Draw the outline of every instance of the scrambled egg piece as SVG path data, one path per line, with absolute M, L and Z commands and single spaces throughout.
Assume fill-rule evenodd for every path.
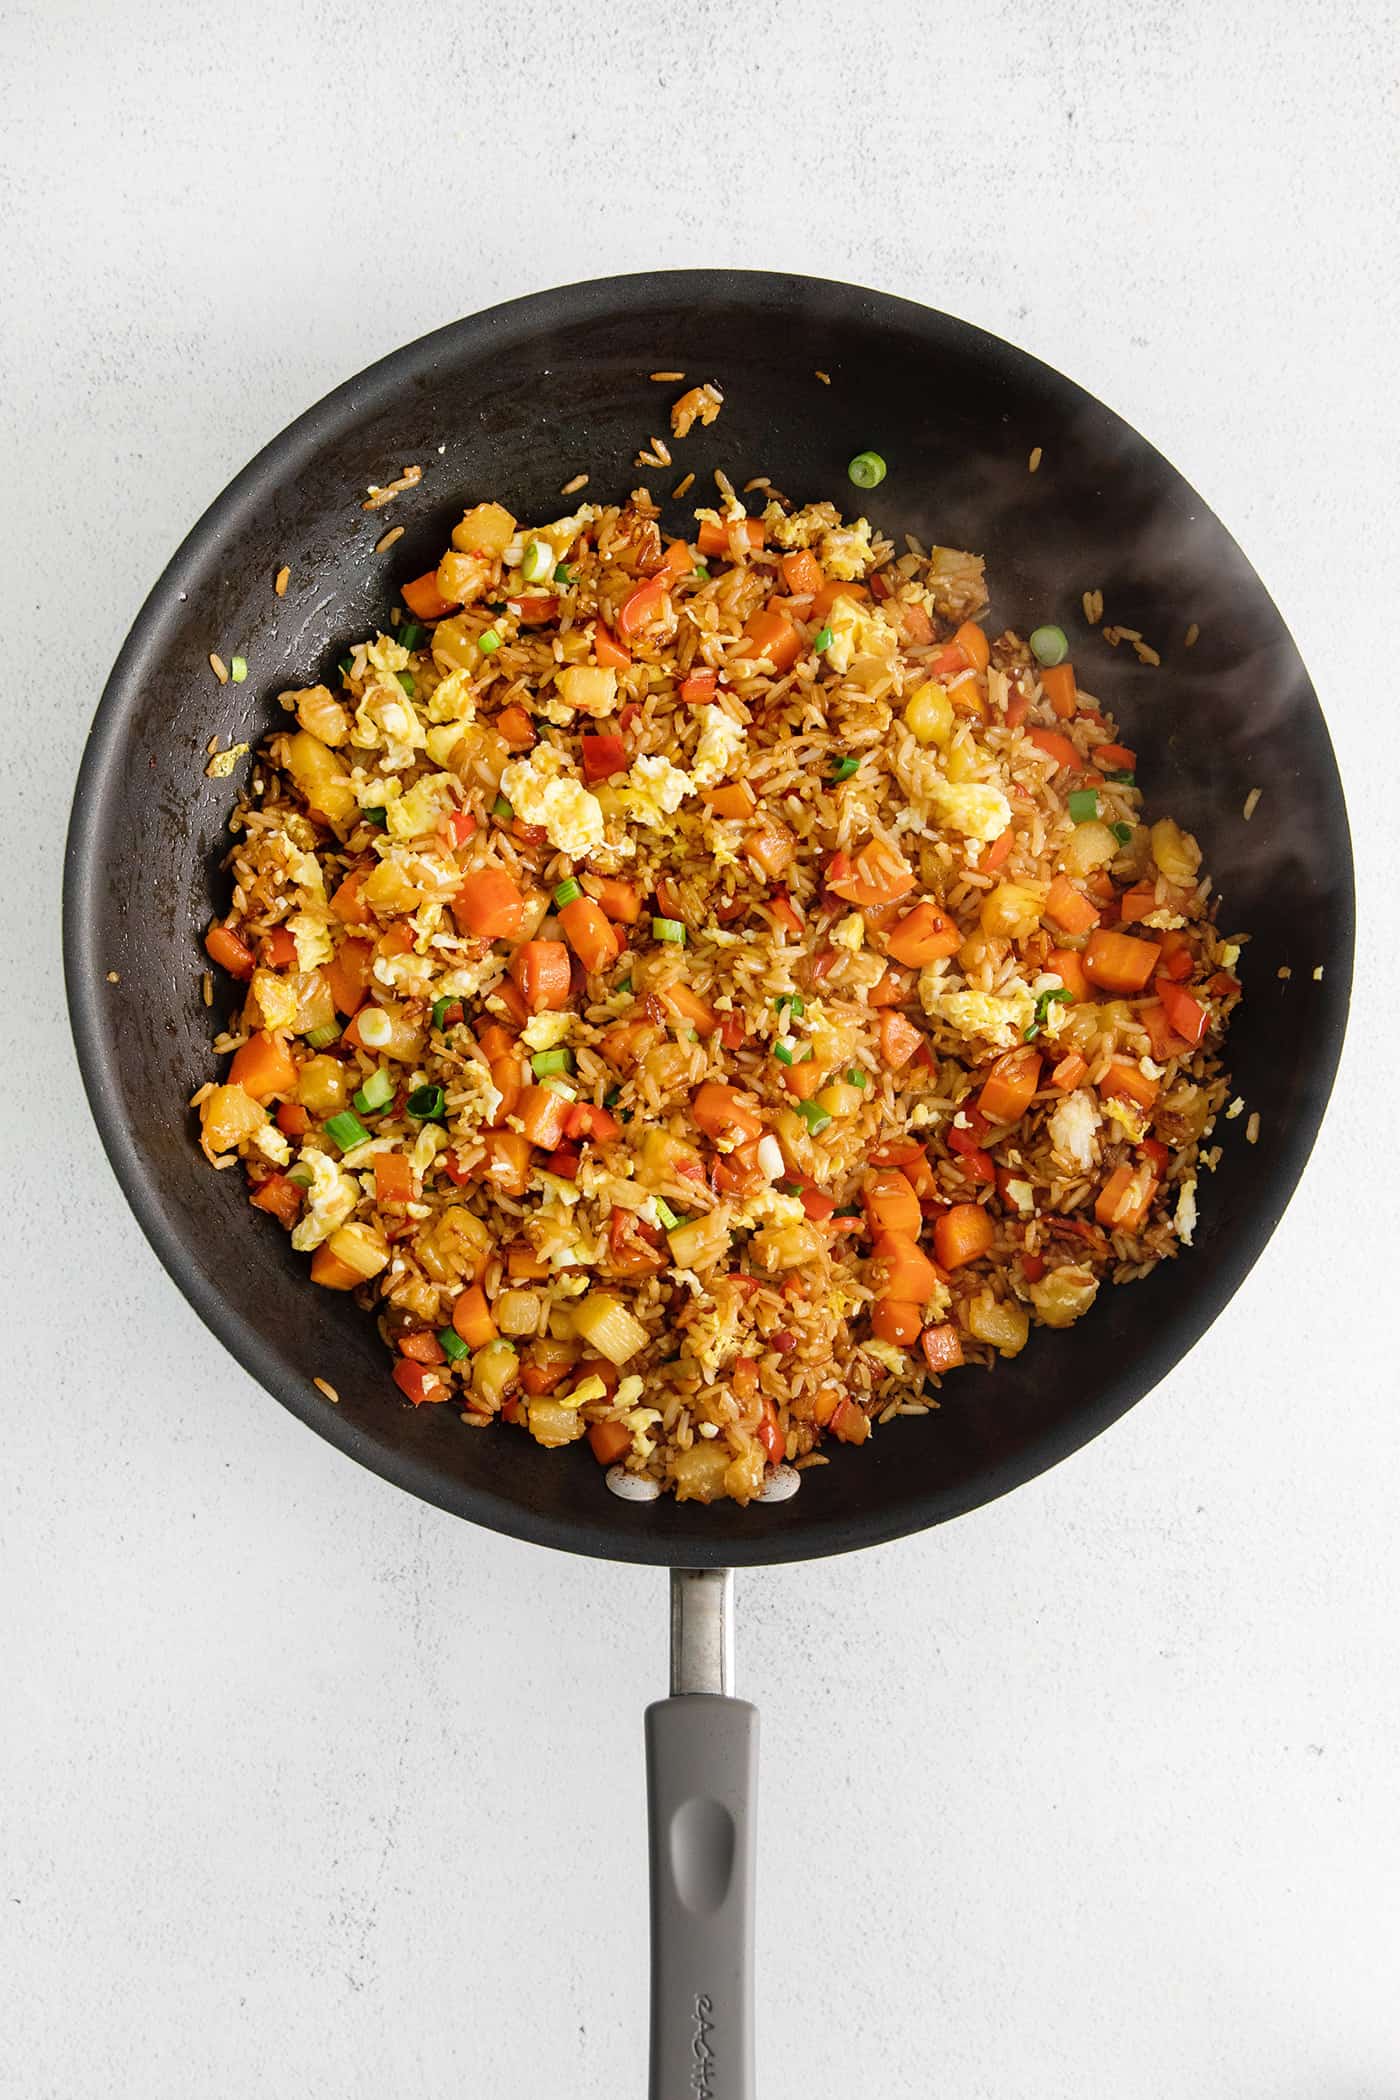
M 871 529 L 869 521 L 862 517 L 849 526 L 837 526 L 827 529 L 821 536 L 819 556 L 823 567 L 832 578 L 847 581 L 863 577 L 872 564 Z
M 1182 1183 L 1175 1213 L 1175 1227 L 1178 1238 L 1187 1246 L 1191 1246 L 1197 1219 L 1196 1180 L 1193 1175 Z
M 1123 1133 L 1133 1144 L 1141 1143 L 1147 1134 L 1148 1126 L 1146 1117 L 1137 1104 L 1120 1096 L 1113 1095 L 1106 1098 L 1103 1105 L 1106 1115 L 1120 1125 Z
M 958 831 L 968 838 L 990 843 L 1002 835 L 1011 822 L 1011 809 L 1007 798 L 995 787 L 980 783 L 956 783 L 940 780 L 931 784 L 929 798 L 935 819 L 946 828 Z
M 928 969 L 920 974 L 920 1002 L 932 1017 L 942 1019 L 959 1035 L 985 1043 L 999 1050 L 1009 1049 L 1021 1042 L 1034 1014 L 1034 1000 L 1028 989 L 1017 988 L 1004 995 L 991 995 L 974 991 L 944 991 L 941 978 L 934 977 L 928 994 L 924 990 Z
M 435 830 L 444 812 L 456 806 L 454 777 L 444 771 L 420 778 L 407 792 L 388 799 L 384 804 L 387 829 L 390 836 L 400 839 L 412 839 Z
M 628 774 L 626 786 L 617 792 L 619 800 L 633 820 L 651 828 L 664 828 L 665 821 L 695 789 L 691 777 L 662 756 L 644 755 L 635 760 Z M 507 787 L 505 791 L 514 803 L 514 798 Z
M 361 750 L 384 750 L 383 764 L 397 772 L 413 764 L 416 752 L 425 747 L 426 737 L 421 721 L 396 680 L 386 679 L 374 683 L 365 692 L 355 713 L 350 742 Z
M 386 808 L 389 801 L 398 797 L 403 790 L 398 776 L 387 776 L 371 773 L 358 766 L 352 769 L 351 786 L 360 808 Z
M 834 602 L 827 617 L 832 639 L 825 652 L 826 663 L 841 676 L 846 675 L 856 657 L 894 658 L 899 638 L 880 613 L 858 600 L 842 597 Z
M 224 751 L 215 753 L 205 769 L 206 777 L 213 779 L 227 778 L 233 773 L 240 758 L 247 753 L 250 747 L 247 742 L 241 742 L 232 745 Z
M 830 929 L 830 940 L 854 953 L 862 947 L 865 939 L 865 920 L 859 912 L 853 912 Z
M 457 1082 L 450 1090 L 449 1103 L 454 1134 L 460 1139 L 470 1136 L 476 1131 L 493 1125 L 501 1107 L 503 1096 L 491 1080 L 489 1072 L 483 1064 L 470 1060 L 464 1066 Z
M 567 1040 L 574 1017 L 569 1011 L 546 1011 L 532 1016 L 523 1027 L 520 1038 L 531 1051 L 547 1051 Z
M 474 720 L 476 713 L 475 693 L 469 674 L 460 667 L 443 678 L 434 690 L 427 703 L 428 720 L 435 724 L 465 724 Z
M 253 1133 L 253 1144 L 260 1153 L 275 1165 L 284 1166 L 290 1163 L 290 1148 L 287 1138 L 270 1120 Z
M 315 969 L 331 961 L 334 954 L 334 944 L 330 935 L 328 918 L 324 910 L 308 910 L 291 914 L 286 923 L 296 945 L 298 970 L 303 972 Z
M 428 1123 L 422 1126 L 410 1153 L 410 1164 L 415 1174 L 420 1178 L 426 1174 L 437 1154 L 448 1142 L 446 1134 L 437 1124 Z
M 583 858 L 603 844 L 605 832 L 603 812 L 597 797 L 588 791 L 577 778 L 565 772 L 564 757 L 550 745 L 540 745 L 527 760 L 512 761 L 503 771 L 500 788 L 521 821 L 542 826 L 555 849 L 575 859 Z
M 744 730 L 718 704 L 709 704 L 701 712 L 701 733 L 692 762 L 691 777 L 693 785 L 701 787 L 713 785 L 729 773 L 745 744 Z
M 759 1190 L 747 1198 L 743 1209 L 733 1220 L 735 1228 L 776 1227 L 805 1222 L 806 1214 L 799 1197 L 784 1194 L 770 1186 Z
M 292 1246 L 299 1252 L 311 1252 L 348 1219 L 355 1208 L 360 1192 L 355 1179 L 321 1151 L 302 1149 L 297 1163 L 307 1168 L 312 1177 L 303 1214 L 291 1235 Z
M 284 861 L 291 879 L 313 899 L 325 899 L 325 890 L 323 871 L 315 853 L 299 848 L 284 832 L 281 836 Z

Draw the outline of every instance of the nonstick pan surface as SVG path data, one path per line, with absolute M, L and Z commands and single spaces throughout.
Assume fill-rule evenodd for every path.
M 697 1567 L 782 1561 L 870 1545 L 949 1519 L 1003 1493 L 1078 1448 L 1154 1387 L 1220 1312 L 1264 1246 L 1307 1160 L 1330 1089 L 1344 1029 L 1353 933 L 1351 858 L 1341 785 L 1313 688 L 1275 605 L 1227 531 L 1168 463 L 1106 407 L 1025 353 L 962 322 L 886 295 L 811 279 L 735 272 L 671 272 L 567 286 L 462 320 L 390 356 L 322 401 L 264 449 L 196 524 L 140 612 L 108 682 L 83 760 L 67 847 L 64 951 L 73 1024 L 90 1102 L 118 1178 L 158 1255 L 207 1324 L 270 1393 L 353 1459 L 457 1515 L 542 1544 L 619 1559 Z M 859 1451 L 837 1451 L 790 1502 L 747 1507 L 618 1502 L 586 1450 L 546 1453 L 521 1434 L 464 1432 L 452 1411 L 401 1404 L 373 1323 L 340 1295 L 313 1289 L 284 1235 L 248 1207 L 240 1176 L 208 1171 L 183 1104 L 210 1069 L 201 936 L 218 901 L 234 782 L 205 779 L 208 739 L 255 742 L 279 715 L 275 694 L 330 669 L 347 639 L 386 619 L 397 583 L 428 566 L 467 501 L 496 496 L 522 517 L 559 515 L 562 483 L 587 470 L 590 499 L 616 499 L 646 477 L 659 495 L 693 467 L 698 485 L 662 522 L 681 531 L 719 465 L 738 483 L 765 473 L 792 498 L 864 506 L 887 533 L 976 548 L 987 556 L 996 626 L 1058 620 L 1070 632 L 1083 684 L 1108 698 L 1140 760 L 1150 813 L 1169 810 L 1198 833 L 1223 900 L 1222 926 L 1249 931 L 1244 1000 L 1228 1042 L 1235 1088 L 1262 1120 L 1258 1145 L 1225 1123 L 1220 1172 L 1203 1178 L 1197 1245 L 1065 1332 L 1041 1333 L 1015 1362 L 948 1382 L 936 1417 L 895 1422 Z M 647 381 L 656 368 L 717 380 L 727 400 L 717 424 L 676 446 L 677 465 L 659 477 L 631 464 L 675 392 Z M 1142 632 L 1164 656 L 1154 669 L 1084 628 L 1078 602 L 1088 587 L 1102 590 L 1110 619 Z M 868 447 L 890 462 L 884 485 L 857 499 L 845 463 Z M 424 477 L 386 511 L 364 513 L 364 493 L 415 463 Z M 217 685 L 209 651 L 247 656 L 248 683 Z M 405 536 L 381 556 L 374 545 L 392 522 Z M 271 589 L 281 563 L 292 571 L 285 599 Z

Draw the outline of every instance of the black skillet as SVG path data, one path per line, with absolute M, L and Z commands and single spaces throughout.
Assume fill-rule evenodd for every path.
M 64 955 L 73 1025 L 89 1099 L 118 1178 L 152 1245 L 199 1314 L 257 1380 L 325 1438 L 396 1484 L 463 1517 L 547 1546 L 701 1573 L 674 1581 L 673 1692 L 649 1713 L 654 1925 L 652 2100 L 739 2100 L 752 2089 L 749 1939 L 753 1711 L 727 1694 L 727 1568 L 834 1553 L 896 1538 L 984 1504 L 1077 1449 L 1152 1389 L 1220 1312 L 1264 1246 L 1306 1162 L 1332 1083 L 1345 1024 L 1353 934 L 1352 866 L 1342 790 L 1314 690 L 1276 607 L 1230 535 L 1168 463 L 1109 410 L 1027 354 L 958 320 L 879 293 L 794 276 L 675 271 L 587 283 L 523 299 L 443 328 L 353 378 L 273 441 L 211 506 L 150 594 L 112 671 L 82 762 L 67 848 Z M 1220 1171 L 1205 1179 L 1196 1248 L 993 1373 L 949 1381 L 937 1419 L 898 1422 L 811 1474 L 791 1501 L 739 1508 L 617 1501 L 586 1451 L 547 1453 L 519 1434 L 465 1434 L 450 1410 L 401 1405 L 372 1322 L 341 1296 L 311 1289 L 283 1234 L 247 1206 L 239 1176 L 209 1173 L 181 1107 L 210 1067 L 200 939 L 216 899 L 233 783 L 204 779 L 208 739 L 255 741 L 277 716 L 275 693 L 330 668 L 345 642 L 386 619 L 396 583 L 428 566 L 466 501 L 495 496 L 525 519 L 561 513 L 560 485 L 587 469 L 590 498 L 615 500 L 644 478 L 659 495 L 694 468 L 698 486 L 664 521 L 681 532 L 719 465 L 738 483 L 765 473 L 792 498 L 862 505 L 884 530 L 987 553 L 996 625 L 1064 624 L 1085 685 L 1107 696 L 1140 759 L 1150 810 L 1170 810 L 1198 834 L 1224 901 L 1222 924 L 1252 933 L 1229 1051 L 1235 1086 L 1262 1121 L 1258 1145 L 1228 1123 Z M 632 466 L 675 390 L 648 383 L 657 368 L 718 381 L 727 397 L 719 422 L 678 445 L 671 471 Z M 1159 670 L 1087 633 L 1078 612 L 1086 587 L 1163 653 Z M 850 489 L 845 463 L 869 447 L 889 461 L 888 479 L 868 498 Z M 422 482 L 378 514 L 359 508 L 368 483 L 385 483 L 421 464 Z M 209 651 L 247 656 L 247 683 L 216 685 Z M 381 556 L 374 546 L 391 522 L 405 535 Z M 292 572 L 285 599 L 271 589 L 283 561 Z

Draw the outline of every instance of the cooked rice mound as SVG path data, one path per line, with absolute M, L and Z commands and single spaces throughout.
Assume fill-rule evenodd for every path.
M 647 492 L 528 529 L 493 502 L 468 510 L 437 570 L 408 583 L 392 628 L 352 647 L 335 683 L 289 692 L 232 817 L 232 909 L 207 935 L 211 957 L 241 982 L 242 1013 L 215 1045 L 232 1067 L 196 1097 L 210 1162 L 244 1167 L 253 1203 L 286 1229 L 318 1285 L 354 1293 L 378 1318 L 403 1404 L 448 1404 L 468 1429 L 502 1421 L 550 1448 L 584 1439 L 621 1492 L 748 1502 L 833 1441 L 861 1443 L 894 1414 L 930 1411 L 943 1381 L 1088 1314 L 1103 1283 L 1130 1281 L 1191 1239 L 1202 1150 L 1229 1092 L 1217 1055 L 1238 991 L 1238 942 L 1216 935 L 1198 844 L 1167 817 L 1146 821 L 1132 753 L 1068 666 L 1043 672 L 1015 633 L 990 638 L 982 560 L 947 547 L 896 554 L 866 519 L 772 500 L 751 520 L 725 483 L 690 542 L 664 540 Z

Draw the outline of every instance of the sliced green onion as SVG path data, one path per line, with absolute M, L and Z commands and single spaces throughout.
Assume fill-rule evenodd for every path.
M 656 1196 L 655 1201 L 658 1218 L 663 1228 L 669 1231 L 678 1227 L 682 1220 L 678 1216 L 662 1198 Z
M 703 583 L 709 581 L 710 573 L 708 566 L 702 562 L 698 562 L 691 572 L 692 580 L 698 583 Z
M 614 1085 L 606 1090 L 603 1102 L 604 1107 L 612 1108 L 620 1098 L 621 1088 Z
M 407 697 L 414 698 L 416 691 L 416 681 L 412 672 L 407 670 L 401 670 L 396 675 L 398 681 Z
M 459 1362 L 470 1354 L 468 1346 L 452 1327 L 448 1326 L 438 1331 L 437 1339 L 444 1353 L 450 1361 Z
M 833 1120 L 830 1114 L 814 1100 L 807 1100 L 796 1103 L 797 1112 L 807 1125 L 810 1133 L 814 1137 L 820 1134 Z
M 435 1085 L 425 1085 L 416 1089 L 409 1095 L 406 1106 L 409 1114 L 419 1121 L 430 1121 L 442 1119 L 445 1109 L 445 1097 L 442 1087 Z
M 380 1067 L 370 1074 L 353 1098 L 355 1108 L 362 1113 L 374 1113 L 388 1105 L 396 1091 L 396 1082 L 384 1068 Z
M 1126 845 L 1131 842 L 1134 835 L 1133 827 L 1129 823 L 1118 821 L 1109 827 L 1116 840 L 1122 845 Z
M 561 562 L 555 569 L 553 575 L 553 581 L 566 587 L 572 585 L 572 578 L 566 564 Z
M 333 1023 L 320 1026 L 308 1031 L 306 1040 L 313 1049 L 322 1050 L 339 1040 L 341 1032 L 339 1024 Z
M 1096 820 L 1099 814 L 1098 795 L 1094 788 L 1071 791 L 1067 801 L 1068 812 L 1073 822 L 1077 824 Z
M 1073 993 L 1061 987 L 1043 991 L 1036 999 L 1033 1022 L 1023 1031 L 1023 1039 L 1028 1042 L 1034 1040 L 1044 1026 L 1049 1007 L 1056 1003 L 1072 1003 Z
M 1104 776 L 1105 780 L 1110 783 L 1132 786 L 1136 786 L 1136 779 L 1135 772 L 1131 770 L 1108 771 Z
M 774 1056 L 781 1063 L 787 1066 L 792 1066 L 795 1060 L 792 1046 L 784 1040 L 775 1042 L 774 1049 Z
M 1029 646 L 1038 663 L 1047 668 L 1057 666 L 1065 661 L 1069 652 L 1068 638 L 1060 626 L 1047 624 L 1032 631 L 1029 638 Z
M 509 822 L 513 820 L 514 814 L 513 806 L 504 795 L 498 795 L 492 806 L 491 815 L 502 822 Z
M 380 829 L 386 828 L 387 822 L 387 813 L 383 807 L 367 807 L 361 811 L 362 816 L 366 821 Z
M 344 1153 L 369 1140 L 370 1133 L 355 1114 L 348 1110 L 329 1118 L 325 1126 L 326 1132 Z
M 794 1015 L 801 1017 L 805 1015 L 805 1002 L 800 994 L 780 994 L 774 996 L 773 1006 L 780 1011 L 785 1007 Z
M 651 923 L 653 936 L 658 941 L 684 946 L 686 939 L 686 930 L 683 922 L 670 918 L 653 916 Z
M 867 1088 L 869 1083 L 869 1075 L 860 1068 L 852 1067 L 847 1069 L 845 1076 L 846 1082 L 863 1090 Z
M 541 1082 L 546 1089 L 552 1091 L 568 1103 L 577 1099 L 576 1090 L 560 1075 L 552 1074 Z
M 854 776 L 859 768 L 859 760 L 853 756 L 848 756 L 838 763 L 831 778 L 834 784 L 838 784 Z
M 478 639 L 478 648 L 481 653 L 487 655 L 495 653 L 501 647 L 501 636 L 493 629 L 486 629 Z
M 235 655 L 231 658 L 230 667 L 230 674 L 232 681 L 236 684 L 240 684 L 246 681 L 248 673 L 247 659 L 240 655 Z
M 310 1166 L 297 1163 L 287 1170 L 286 1178 L 296 1186 L 303 1189 L 309 1189 L 313 1181 L 313 1174 Z
M 353 661 L 352 655 L 347 654 L 338 661 L 337 669 L 342 677 L 348 678 L 352 675 Z
M 419 647 L 425 634 L 425 628 L 416 622 L 411 621 L 403 624 L 398 630 L 396 638 L 406 650 L 413 651 Z
M 444 1028 L 448 1011 L 459 1002 L 447 996 L 443 996 L 434 1001 L 432 1008 L 432 1025 L 434 1029 L 440 1031 Z
M 849 478 L 859 488 L 873 488 L 883 481 L 887 472 L 887 466 L 883 457 L 874 451 L 866 451 L 858 454 L 850 461 L 847 469 Z
M 537 538 L 529 541 L 522 556 L 521 573 L 524 580 L 530 583 L 538 583 L 547 579 L 554 564 L 553 549 L 547 541 Z
M 630 994 L 633 989 L 633 982 L 630 974 L 620 981 L 615 989 L 621 994 Z
M 560 1047 L 535 1052 L 531 1058 L 531 1069 L 536 1079 L 543 1079 L 552 1074 L 566 1073 L 572 1070 L 573 1062 L 572 1052 L 566 1048 Z
M 579 898 L 584 894 L 580 883 L 571 876 L 559 884 L 553 894 L 553 903 L 557 909 L 561 909 Z
M 828 624 L 821 628 L 813 640 L 812 647 L 817 653 L 821 653 L 831 646 L 833 639 L 833 632 Z

